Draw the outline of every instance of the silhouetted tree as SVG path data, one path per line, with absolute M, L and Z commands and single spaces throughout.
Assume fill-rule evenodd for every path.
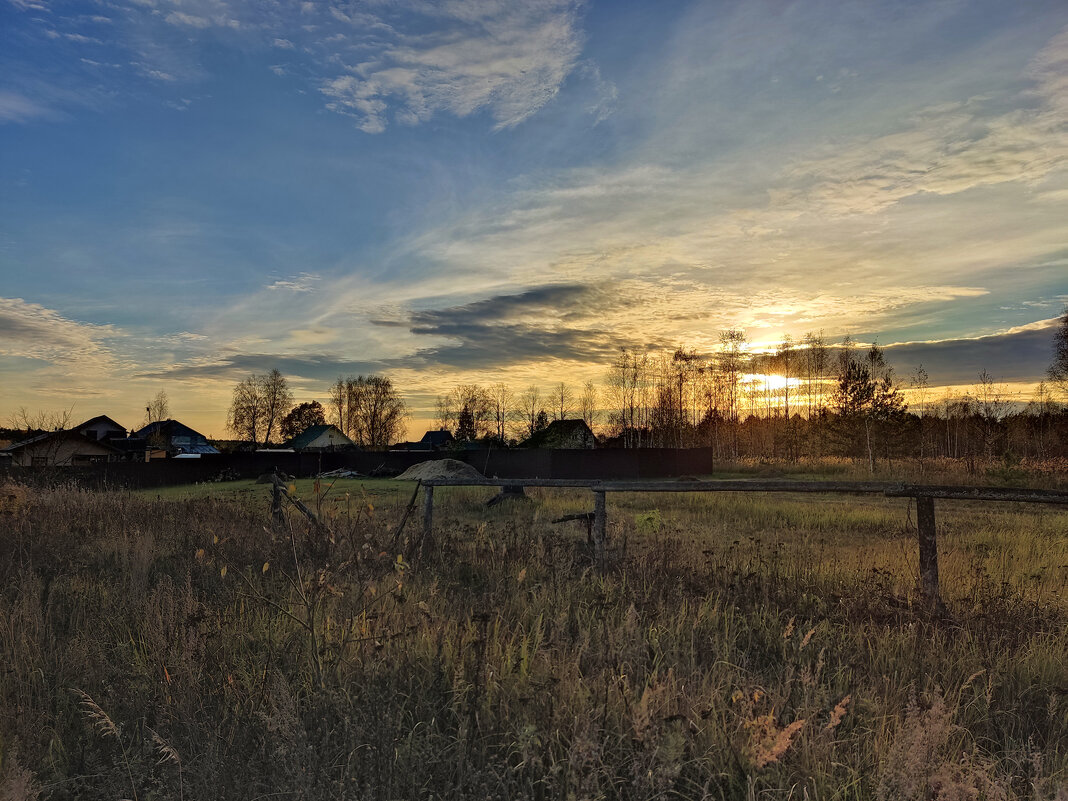
M 386 448 L 401 435 L 407 413 L 407 407 L 390 379 L 385 376 L 371 374 L 338 379 L 330 390 L 331 402 L 338 421 L 338 427 L 358 445 L 368 448 Z
M 282 420 L 281 427 L 282 440 L 291 440 L 313 426 L 326 424 L 325 410 L 317 400 L 297 404 Z
M 1059 326 L 1054 334 L 1053 349 L 1053 360 L 1047 371 L 1048 378 L 1058 387 L 1068 401 L 1068 306 L 1065 307 Z
M 145 425 L 166 420 L 170 418 L 169 398 L 165 390 L 160 390 L 155 396 L 146 402 L 146 406 Z
M 286 379 L 276 368 L 265 374 L 249 376 L 235 386 L 227 423 L 228 428 L 240 439 L 265 445 L 271 442 L 280 427 L 280 422 L 292 406 L 293 398 Z

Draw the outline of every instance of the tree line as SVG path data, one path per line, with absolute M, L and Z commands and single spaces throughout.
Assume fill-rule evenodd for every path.
M 979 374 L 970 392 L 933 398 L 928 374 L 921 364 L 905 379 L 897 375 L 877 343 L 861 347 L 848 337 L 832 345 L 819 331 L 796 340 L 786 335 L 773 351 L 751 351 L 744 330 L 723 330 L 716 352 L 703 354 L 681 347 L 668 354 L 621 349 L 608 367 L 601 386 L 589 380 L 579 388 L 560 380 L 547 389 L 533 383 L 519 391 L 502 382 L 491 385 L 461 384 L 435 399 L 435 424 L 461 441 L 480 441 L 501 446 L 518 443 L 557 420 L 580 418 L 597 431 L 605 445 L 620 447 L 710 447 L 722 459 L 845 456 L 866 461 L 872 471 L 878 462 L 902 457 L 967 459 L 971 462 L 1014 457 L 1046 458 L 1064 454 L 1068 446 L 1068 414 L 1055 393 L 1068 397 L 1068 309 L 1054 335 L 1053 362 L 1035 397 L 1022 409 L 987 371 Z M 330 386 L 326 408 L 316 401 L 295 405 L 285 377 L 275 370 L 240 381 L 235 387 L 227 425 L 240 439 L 264 444 L 293 437 L 310 425 L 332 422 L 363 448 L 386 448 L 400 437 L 410 412 L 390 378 L 378 375 L 340 377 Z

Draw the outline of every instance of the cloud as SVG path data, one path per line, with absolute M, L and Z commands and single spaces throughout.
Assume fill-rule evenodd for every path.
M 288 279 L 280 279 L 275 281 L 266 287 L 270 291 L 285 291 L 299 293 L 303 293 L 312 292 L 315 288 L 316 283 L 320 280 L 320 276 L 312 273 L 303 272 L 298 275 Z
M 99 367 L 112 362 L 112 351 L 103 341 L 119 334 L 112 326 L 91 325 L 70 320 L 54 310 L 16 298 L 0 298 L 0 355 L 25 358 L 57 364 L 85 367 Z
M 199 29 L 204 29 L 212 26 L 212 21 L 204 17 L 189 14 L 182 12 L 175 11 L 166 15 L 165 21 L 173 25 L 177 25 L 186 26 Z
M 976 382 L 980 372 L 988 371 L 997 382 L 1026 382 L 1039 380 L 1052 361 L 1053 351 L 1053 334 L 1059 322 L 1058 317 L 1012 328 L 994 335 L 937 341 L 891 344 L 884 348 L 887 358 L 901 370 L 909 371 L 922 364 L 933 379 L 942 385 L 967 385 Z
M 196 66 L 199 44 L 209 36 L 216 44 L 227 41 L 241 48 L 288 50 L 301 62 L 299 70 L 323 96 L 328 109 L 354 117 L 360 129 L 376 134 L 394 123 L 415 125 L 442 113 L 463 117 L 485 111 L 498 129 L 516 126 L 550 101 L 579 63 L 583 40 L 579 25 L 578 0 L 468 0 L 438 3 L 409 0 L 397 3 L 259 3 L 249 0 L 141 0 L 124 8 L 124 26 L 108 42 L 125 49 L 142 76 L 156 80 L 199 79 L 203 71 Z M 94 18 L 85 16 L 52 20 L 44 35 L 82 45 L 101 42 L 83 30 Z M 608 114 L 614 88 L 588 63 L 584 68 L 596 83 L 600 100 L 590 111 L 600 119 Z M 182 29 L 186 37 L 178 40 L 168 28 Z M 35 6 L 22 0 L 18 6 L 27 12 Z
M 981 97 L 924 108 L 912 116 L 907 126 L 886 135 L 827 144 L 831 154 L 798 162 L 788 172 L 789 185 L 808 185 L 808 189 L 786 189 L 781 197 L 786 205 L 817 203 L 823 209 L 840 214 L 872 214 L 918 194 L 951 195 L 981 186 L 1009 182 L 1035 183 L 1068 164 L 1068 27 L 1052 39 L 1033 59 L 1025 76 L 1032 82 L 1027 94 L 1034 102 L 1033 106 L 1024 104 L 1006 112 L 993 111 L 999 106 L 995 98 Z
M 398 122 L 413 124 L 429 120 L 435 113 L 446 112 L 462 118 L 484 109 L 492 115 L 497 129 L 512 127 L 526 119 L 552 99 L 578 62 L 582 44 L 575 6 L 567 0 L 548 0 L 538 3 L 514 2 L 486 2 L 448 3 L 441 6 L 417 5 L 413 7 L 432 27 L 432 32 L 415 34 L 401 31 L 374 49 L 369 57 L 346 68 L 346 72 L 324 80 L 321 88 L 330 109 L 355 116 L 362 130 L 374 133 L 386 129 L 390 111 Z M 348 15 L 338 14 L 341 19 L 349 21 Z
M 0 91 L 0 123 L 21 123 L 37 118 L 50 116 L 51 112 L 48 108 L 18 93 L 7 91 Z

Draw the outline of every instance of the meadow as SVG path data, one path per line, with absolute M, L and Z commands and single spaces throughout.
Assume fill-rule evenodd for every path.
M 295 481 L 293 491 L 326 519 L 329 531 L 316 530 L 291 509 L 282 525 L 271 520 L 267 487 L 244 482 L 132 493 L 2 487 L 0 500 L 0 798 L 8 799 L 881 799 L 1068 799 L 1068 509 L 1011 504 L 939 502 L 937 514 L 945 616 L 931 617 L 918 601 L 915 512 L 903 498 L 769 495 L 613 494 L 609 500 L 610 567 L 594 570 L 584 525 L 551 521 L 593 507 L 589 491 L 532 489 L 529 500 L 485 508 L 491 489 L 437 489 L 434 542 L 421 543 L 417 515 L 398 527 L 414 486 L 406 482 L 348 479 L 329 485 Z

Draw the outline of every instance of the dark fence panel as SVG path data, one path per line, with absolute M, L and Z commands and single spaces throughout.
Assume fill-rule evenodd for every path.
M 81 467 L 11 468 L 5 472 L 17 480 L 40 485 L 71 483 L 86 487 L 144 489 L 182 484 L 253 478 L 276 470 L 297 477 L 306 477 L 341 468 L 354 470 L 363 474 L 397 475 L 415 464 L 432 459 L 453 458 L 471 465 L 488 477 L 596 480 L 630 480 L 664 478 L 711 473 L 714 467 L 712 449 L 649 449 L 558 450 L 513 450 L 487 449 L 433 452 L 398 451 L 394 452 L 253 453 L 206 455 L 199 459 L 162 460 L 151 462 L 115 462 Z

